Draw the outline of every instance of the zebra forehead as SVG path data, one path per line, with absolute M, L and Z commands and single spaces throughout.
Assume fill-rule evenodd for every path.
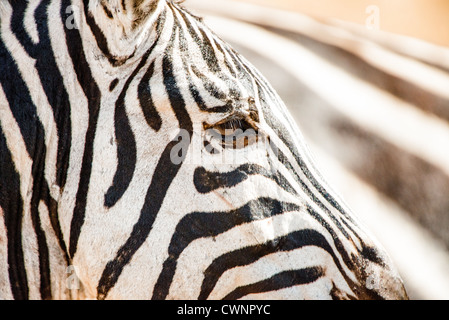
M 179 69 L 174 72 L 184 74 L 191 93 L 198 104 L 214 105 L 212 101 L 198 101 L 198 90 L 202 90 L 203 95 L 210 96 L 228 104 L 230 100 L 238 101 L 256 97 L 256 81 L 253 68 L 234 50 L 217 36 L 198 18 L 177 5 L 178 1 L 155 0 L 147 1 L 116 0 L 112 1 L 90 1 L 84 0 L 84 8 L 87 22 L 91 29 L 98 46 L 112 65 L 117 66 L 125 64 L 129 61 L 137 61 L 146 54 L 146 50 L 139 50 L 139 47 L 148 47 L 156 40 L 161 51 L 165 47 L 166 52 L 155 50 L 155 55 L 176 56 L 181 58 L 181 66 L 172 66 Z M 167 10 L 171 10 L 170 14 L 166 15 Z M 201 85 L 193 85 L 195 81 Z M 173 54 L 166 51 L 174 50 Z M 174 59 L 170 58 L 173 64 Z

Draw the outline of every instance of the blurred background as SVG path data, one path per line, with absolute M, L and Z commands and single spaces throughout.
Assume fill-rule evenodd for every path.
M 314 0 L 188 0 L 183 4 L 193 12 L 203 17 L 208 25 L 256 66 L 272 84 L 284 101 L 303 133 L 321 170 L 330 183 L 388 251 L 404 280 L 410 298 L 418 300 L 449 300 L 449 1 L 445 0 Z

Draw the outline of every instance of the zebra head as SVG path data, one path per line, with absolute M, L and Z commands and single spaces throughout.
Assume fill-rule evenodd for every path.
M 3 47 L 9 48 L 7 37 L 18 38 L 25 49 L 11 54 L 18 68 L 30 55 L 38 62 L 32 75 L 20 75 L 26 82 L 34 76 L 43 83 L 43 88 L 27 86 L 29 91 L 48 100 L 50 117 L 44 119 L 45 112 L 38 113 L 41 127 L 48 139 L 42 142 L 47 151 L 42 172 L 32 171 L 44 181 L 39 188 L 47 190 L 45 201 L 37 209 L 38 216 L 46 212 L 53 216 L 51 233 L 67 264 L 75 267 L 86 296 L 95 298 L 180 299 L 235 299 L 243 297 L 291 299 L 352 298 L 405 298 L 406 294 L 401 281 L 384 251 L 367 233 L 357 219 L 331 189 L 317 170 L 298 128 L 280 98 L 261 74 L 246 60 L 210 30 L 202 21 L 175 2 L 163 0 L 81 1 L 60 0 L 12 4 L 3 12 L 1 21 L 12 21 L 11 36 L 5 22 L 2 26 Z M 35 10 L 37 40 L 43 43 L 39 52 L 30 53 L 32 45 L 18 36 L 20 28 L 31 34 L 32 27 L 22 24 L 29 6 Z M 45 80 L 56 86 L 56 79 L 63 80 L 57 88 L 60 104 L 46 89 Z M 20 107 L 8 99 L 11 110 Z M 47 70 L 39 69 L 39 63 L 47 63 Z M 6 98 L 9 88 L 2 82 Z M 50 291 L 57 287 L 48 280 Z M 52 266 L 57 259 L 49 257 Z M 48 267 L 49 280 L 53 271 Z

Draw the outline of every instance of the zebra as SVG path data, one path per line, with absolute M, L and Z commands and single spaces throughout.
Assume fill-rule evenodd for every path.
M 209 29 L 201 18 L 189 12 L 179 1 L 159 0 L 16 0 L 0 2 L 0 295 L 2 299 L 230 299 L 408 299 L 400 276 L 383 248 L 326 182 L 316 166 L 299 129 L 279 96 L 261 74 L 249 62 Z

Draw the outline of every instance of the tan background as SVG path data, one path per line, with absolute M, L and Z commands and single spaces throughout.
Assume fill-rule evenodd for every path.
M 365 25 L 370 15 L 366 11 L 369 6 L 376 6 L 379 8 L 380 30 L 392 32 L 425 40 L 440 45 L 449 46 L 449 0 L 312 0 L 239 0 L 241 1 L 261 4 L 303 13 L 318 18 L 331 18 L 338 19 Z

